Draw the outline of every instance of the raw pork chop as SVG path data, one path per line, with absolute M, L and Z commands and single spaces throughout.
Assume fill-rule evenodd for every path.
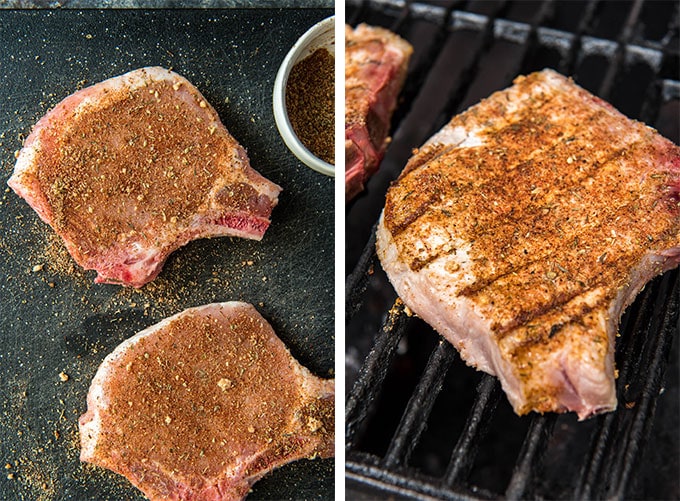
M 104 360 L 93 380 L 87 398 L 88 410 L 80 419 L 81 459 L 112 470 L 125 476 L 152 500 L 230 500 L 243 498 L 252 484 L 272 469 L 299 458 L 330 457 L 334 451 L 334 381 L 318 379 L 295 360 L 267 322 L 248 303 L 226 302 L 188 309 L 138 333 L 124 342 Z
M 516 79 L 514 86 L 495 94 L 450 121 L 413 156 L 389 192 L 377 236 L 378 254 L 389 277 L 405 304 L 454 344 L 468 364 L 498 377 L 516 413 L 575 410 L 580 419 L 616 408 L 614 346 L 620 316 L 646 282 L 680 262 L 680 149 L 648 126 L 628 119 L 606 103 L 551 70 Z
M 61 102 L 37 123 L 19 154 L 14 173 L 8 183 L 62 237 L 69 252 L 80 266 L 98 271 L 97 282 L 117 283 L 139 287 L 155 278 L 169 254 L 192 239 L 215 236 L 236 236 L 260 240 L 267 229 L 272 208 L 277 204 L 280 187 L 267 180 L 250 167 L 246 152 L 226 130 L 215 111 L 192 84 L 177 74 L 158 66 L 133 71 L 78 91 Z
M 377 169 L 388 143 L 388 136 L 391 116 L 396 106 L 397 97 L 405 79 L 409 59 L 413 50 L 410 44 L 395 34 L 385 29 L 361 24 L 355 30 L 346 25 L 345 78 L 345 144 L 346 170 L 345 177 L 346 199 L 350 199 L 364 189 L 364 184 Z

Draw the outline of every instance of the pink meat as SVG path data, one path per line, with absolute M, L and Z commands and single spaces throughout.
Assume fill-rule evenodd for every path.
M 225 302 L 188 309 L 140 332 L 124 342 L 105 358 L 94 377 L 87 398 L 87 412 L 80 417 L 81 460 L 106 468 L 125 476 L 152 501 L 225 501 L 243 499 L 253 484 L 268 472 L 286 463 L 304 458 L 331 457 L 334 452 L 334 381 L 317 378 L 296 361 L 265 319 L 249 303 Z
M 227 131 L 213 108 L 188 80 L 164 68 L 151 67 L 136 70 L 83 89 L 66 98 L 39 120 L 20 151 L 9 186 L 29 203 L 43 220 L 61 236 L 70 254 L 81 267 L 98 271 L 96 282 L 115 283 L 140 287 L 157 276 L 169 254 L 194 239 L 216 236 L 234 236 L 260 240 L 270 223 L 270 216 L 281 189 L 251 168 L 245 151 Z
M 388 30 L 361 24 L 356 29 L 346 26 L 345 79 L 345 150 L 346 164 L 345 183 L 346 199 L 349 200 L 364 189 L 365 184 L 369 178 L 377 169 L 387 147 L 391 116 L 397 104 L 397 98 L 405 79 L 408 63 L 413 49 L 407 42 Z

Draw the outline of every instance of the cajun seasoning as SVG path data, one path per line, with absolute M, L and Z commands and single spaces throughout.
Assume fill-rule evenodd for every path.
M 334 57 L 326 48 L 320 48 L 299 62 L 293 67 L 289 76 L 286 88 L 286 105 L 289 119 L 294 130 L 301 142 L 317 157 L 329 163 L 334 165 L 334 105 L 335 99 L 334 76 Z

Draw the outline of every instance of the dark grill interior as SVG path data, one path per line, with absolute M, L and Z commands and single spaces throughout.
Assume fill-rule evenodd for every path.
M 623 316 L 616 351 L 619 410 L 579 423 L 573 414 L 516 417 L 495 378 L 465 366 L 454 349 L 421 320 L 406 316 L 374 253 L 374 230 L 389 183 L 397 177 L 413 150 L 455 115 L 494 91 L 509 86 L 515 76 L 550 67 L 573 77 L 577 83 L 608 101 L 630 117 L 644 121 L 678 144 L 680 140 L 679 15 L 677 2 L 444 1 L 408 2 L 389 0 L 358 1 L 347 1 L 346 21 L 353 25 L 364 22 L 389 28 L 415 45 L 408 78 L 392 122 L 392 142 L 378 172 L 368 184 L 368 190 L 348 205 L 346 215 L 346 323 L 346 467 L 348 499 L 376 498 L 515 499 L 680 498 L 678 362 L 678 272 L 670 272 L 650 283 Z

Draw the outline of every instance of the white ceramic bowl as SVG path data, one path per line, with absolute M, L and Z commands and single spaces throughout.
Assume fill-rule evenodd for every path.
M 274 85 L 273 98 L 274 115 L 277 127 L 286 145 L 296 157 L 309 167 L 321 173 L 331 176 L 335 176 L 335 167 L 314 155 L 307 149 L 294 132 L 288 117 L 285 92 L 290 72 L 294 65 L 320 48 L 326 48 L 331 54 L 335 55 L 334 15 L 316 24 L 300 37 L 290 50 L 279 68 Z

